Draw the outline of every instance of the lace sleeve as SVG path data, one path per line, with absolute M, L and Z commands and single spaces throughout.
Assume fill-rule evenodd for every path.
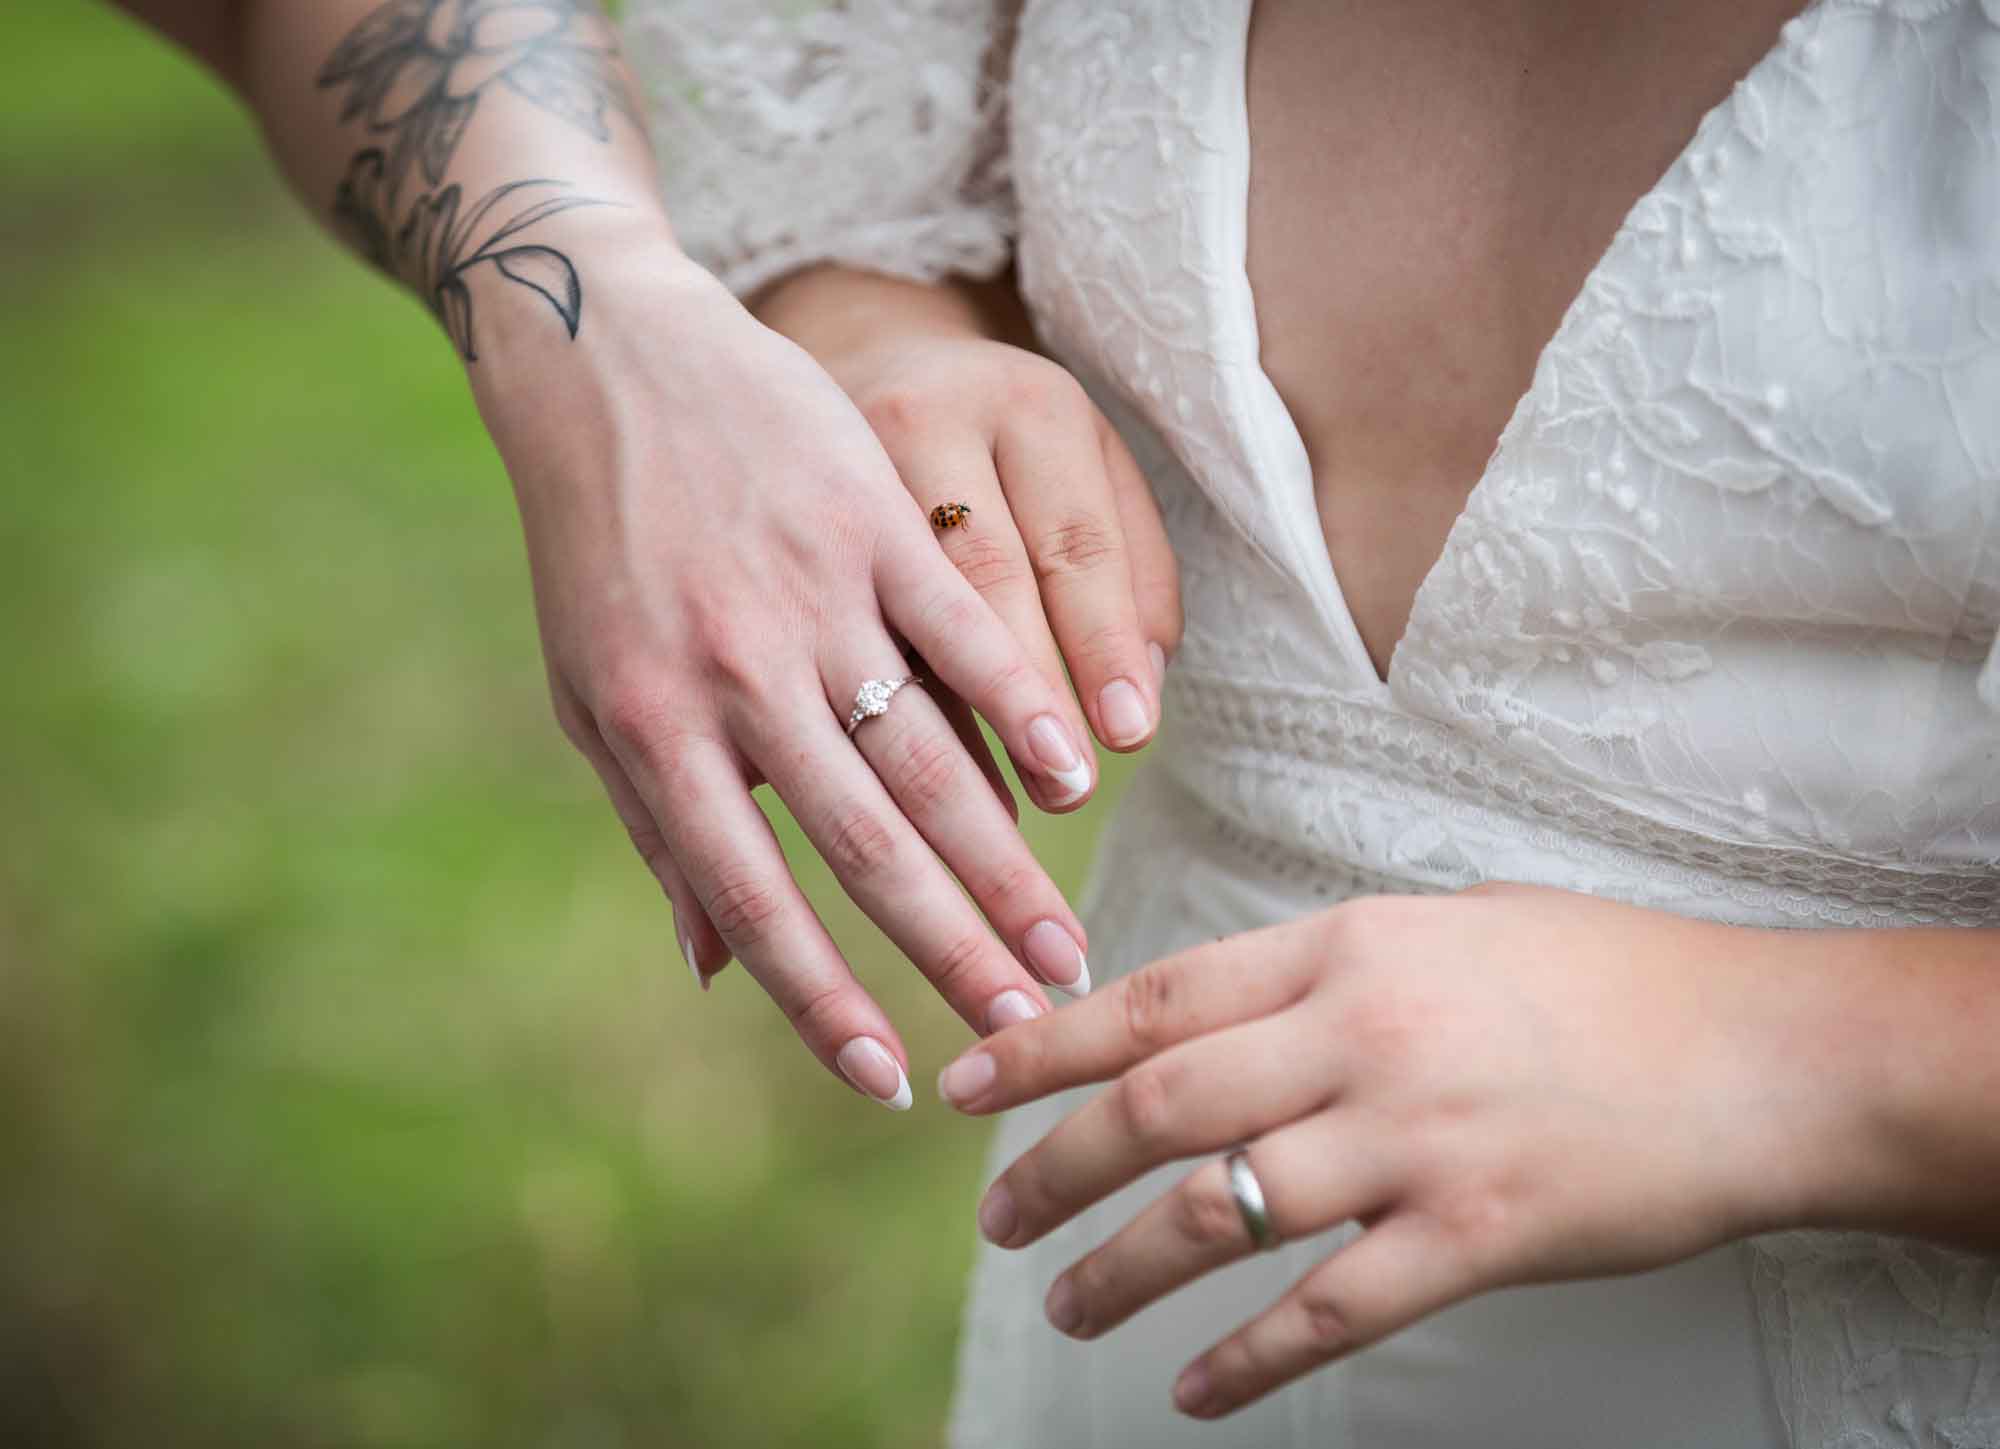
M 741 296 L 802 265 L 831 261 L 922 281 L 950 274 L 991 277 L 1007 262 L 1014 222 L 1006 168 L 1003 57 L 1012 27 L 1004 0 L 626 0 L 625 47 L 647 95 L 672 221 L 684 248 Z

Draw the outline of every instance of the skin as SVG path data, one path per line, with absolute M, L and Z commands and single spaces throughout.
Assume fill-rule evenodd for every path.
M 435 0 L 395 9 L 360 0 L 303 5 L 212 0 L 134 0 L 129 9 L 193 50 L 244 96 L 302 199 L 352 240 L 358 217 L 378 224 L 362 245 L 451 324 L 477 404 L 511 476 L 523 522 L 555 715 L 598 774 L 635 845 L 673 903 L 683 951 L 699 980 L 740 959 L 831 1073 L 872 1099 L 907 1106 L 908 1055 L 886 1015 L 855 977 L 792 878 L 751 789 L 768 782 L 858 903 L 978 1033 L 1048 1008 L 1044 983 L 1087 990 L 1082 926 L 1021 838 L 1005 788 L 971 725 L 977 710 L 1017 762 L 1038 805 L 1074 809 L 1096 782 L 1084 721 L 1045 654 L 1037 659 L 943 554 L 870 423 L 807 352 L 757 320 L 678 248 L 611 28 L 583 0 L 525 0 L 484 11 Z M 489 196 L 505 200 L 455 257 L 472 265 L 448 296 L 434 267 L 397 249 L 408 217 L 439 212 L 455 191 L 465 219 Z M 842 727 L 861 680 L 905 675 L 904 642 L 936 671 L 850 740 Z M 376 89 L 352 53 L 465 51 L 469 23 L 482 53 L 445 72 L 423 60 Z M 505 83 L 550 35 L 574 48 L 556 86 Z M 506 267 L 477 250 L 506 220 L 529 218 Z M 419 122 L 435 122 L 420 153 L 405 145 Z M 378 184 L 355 190 L 373 149 Z M 569 209 L 532 211 L 546 197 Z
M 2000 1253 L 2000 934 L 1981 930 L 1767 931 L 1696 921 L 1553 889 L 1493 883 L 1446 897 L 1371 897 L 1179 954 L 1120 979 L 1078 1006 L 1000 1034 L 945 1069 L 939 1092 L 963 1111 L 982 1116 L 1086 1083 L 1109 1084 L 1000 1174 L 978 1209 L 982 1233 L 1001 1247 L 1022 1248 L 1153 1167 L 1190 1157 L 1208 1160 L 1054 1281 L 1045 1306 L 1052 1325 L 1079 1339 L 1095 1338 L 1183 1284 L 1254 1252 L 1218 1155 L 1244 1142 L 1280 1239 L 1299 1239 L 1357 1219 L 1366 1231 L 1186 1367 L 1173 1389 L 1177 1406 L 1196 1417 L 1218 1417 L 1453 1302 L 1500 1286 L 1644 1271 L 1751 1233 L 1791 1227 L 1864 1228 Z

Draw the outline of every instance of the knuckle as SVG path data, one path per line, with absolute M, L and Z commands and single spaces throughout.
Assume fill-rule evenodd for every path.
M 929 976 L 939 992 L 951 996 L 979 971 L 988 954 L 988 942 L 982 933 L 969 932 L 951 941 L 935 958 Z
M 885 389 L 869 397 L 860 409 L 865 420 L 885 442 L 900 437 L 906 437 L 916 431 L 929 409 L 929 402 L 920 392 L 907 386 L 898 386 Z
M 1190 1177 L 1177 1196 L 1173 1226 L 1184 1240 L 1198 1247 L 1234 1247 L 1245 1243 L 1247 1232 L 1221 1168 L 1217 1166 L 1212 1170 L 1205 1168 Z
M 729 944 L 741 951 L 755 948 L 769 936 L 782 909 L 782 897 L 769 883 L 751 874 L 725 876 L 703 904 L 710 921 Z
M 1031 550 L 1037 574 L 1045 580 L 1088 572 L 1117 557 L 1120 552 L 1118 534 L 1104 520 L 1087 513 L 1071 513 L 1060 518 L 1039 533 Z
M 1173 1078 L 1169 1072 L 1155 1064 L 1147 1063 L 1133 1069 L 1120 1080 L 1114 1100 L 1119 1119 L 1125 1132 L 1142 1147 L 1163 1146 L 1172 1138 L 1177 1113 Z
M 1120 1004 L 1127 1034 L 1135 1045 L 1148 1050 L 1173 1039 L 1174 1018 L 1180 1007 L 1178 985 L 1170 973 L 1157 969 L 1141 970 L 1123 979 L 1117 988 L 1121 994 Z
M 953 797 L 961 782 L 961 770 L 966 761 L 957 737 L 912 726 L 904 729 L 892 745 L 893 757 L 886 771 L 892 793 L 909 815 L 931 815 Z
M 686 732 L 665 691 L 650 687 L 626 685 L 614 690 L 598 713 L 602 733 L 615 747 L 637 758 L 648 770 L 663 776 L 672 774 L 678 767 L 688 743 Z
M 836 874 L 845 879 L 871 877 L 891 867 L 897 854 L 895 837 L 883 819 L 869 806 L 845 801 L 828 812 L 824 836 L 823 852 Z
M 807 1041 L 838 1041 L 846 1034 L 840 1030 L 845 1009 L 846 994 L 839 984 L 829 983 L 818 987 L 786 1005 L 785 1012 L 788 1020 L 801 1038 Z
M 1045 877 L 1039 865 L 1030 861 L 1012 863 L 1001 867 L 979 885 L 977 897 L 991 916 L 1017 903 L 1031 900 L 1040 894 Z
M 948 540 L 948 552 L 961 575 L 982 595 L 1013 593 L 1027 583 L 1030 577 L 1023 561 L 1010 549 L 989 535 L 972 534 L 963 538 L 953 537 Z M 955 530 L 954 535 L 965 531 Z
M 1353 1314 L 1350 1306 L 1332 1285 L 1316 1282 L 1300 1293 L 1297 1306 L 1299 1319 L 1306 1347 L 1316 1355 L 1323 1357 L 1337 1353 L 1354 1341 Z

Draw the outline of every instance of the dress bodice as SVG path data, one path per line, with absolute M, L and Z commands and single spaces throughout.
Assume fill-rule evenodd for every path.
M 1010 101 L 1022 287 L 1048 340 L 1164 445 L 1163 489 L 1193 488 L 1176 536 L 1191 624 L 1175 677 L 1197 778 L 1221 745 L 1271 748 L 1432 781 L 1449 761 L 1459 798 L 1498 797 L 1672 854 L 1720 854 L 1740 874 L 1855 883 L 1832 917 L 1859 920 L 1927 877 L 1906 902 L 1920 919 L 2000 923 L 2000 713 L 2000 672 L 1987 664 L 2000 614 L 2000 345 L 2000 165 L 1994 165 L 2000 34 L 1975 6 L 1933 6 L 1922 21 L 1876 6 L 1817 4 L 1796 20 L 1635 207 L 1574 300 L 1421 590 L 1385 683 L 1374 674 L 1326 560 L 1304 446 L 1261 366 L 1243 250 L 1249 151 L 1242 84 L 1249 4 L 1135 7 L 1040 0 L 1023 16 Z M 1907 84 L 1919 66 L 1938 88 Z

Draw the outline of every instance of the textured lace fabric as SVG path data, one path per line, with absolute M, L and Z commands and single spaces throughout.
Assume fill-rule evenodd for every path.
M 1030 0 L 1021 15 L 1005 97 L 980 86 L 1005 20 L 992 3 L 757 5 L 631 0 L 633 52 L 657 100 L 672 214 L 692 249 L 741 289 L 809 260 L 836 259 L 916 277 L 995 271 L 1011 242 L 1039 329 L 1126 434 L 1160 497 L 1181 568 L 1188 631 L 1170 680 L 1163 738 L 1101 850 L 1088 905 L 1094 966 L 1113 976 L 1165 950 L 1372 890 L 1447 890 L 1492 877 L 1542 882 L 1747 926 L 2000 925 L 2000 4 L 1992 0 L 1813 0 L 1636 205 L 1570 307 L 1422 589 L 1385 681 L 1370 666 L 1325 556 L 1304 446 L 1261 365 L 1243 247 L 1250 148 L 1242 79 L 1250 1 Z M 1756 1240 L 1744 1258 L 1763 1367 L 1796 1449 L 2000 1449 L 2000 1260 L 1863 1234 L 1789 1233 Z M 955 1443 L 1180 1443 L 1170 1419 L 1146 1419 L 1177 1365 L 1113 1359 L 1120 1330 L 1080 1369 L 1038 1316 L 1062 1243 L 1039 1259 L 983 1255 L 970 1314 Z M 1382 1388 L 1363 1355 L 1200 1444 L 1405 1443 L 1352 1408 Z M 1589 1441 L 1628 1446 L 1692 1442 L 1639 1421 Z M 1188 1289 L 1152 1319 L 1235 1312 Z M 1505 1443 L 1498 1413 L 1431 1442 Z M 1047 1115 L 1004 1127 L 996 1158 L 1023 1147 Z M 1506 1353 L 1505 1332 L 1449 1342 Z M 1600 1323 L 1653 1311 L 1635 1295 Z M 1433 1394 L 1404 1391 L 1414 1417 Z
M 834 262 L 928 281 L 950 274 L 990 276 L 1005 267 L 1013 228 L 1006 182 L 1003 87 L 988 82 L 987 63 L 1009 17 L 989 0 L 854 0 L 843 5 L 794 0 L 631 0 L 623 29 L 625 47 L 647 96 L 653 137 L 668 181 L 673 222 L 683 246 L 741 295 L 810 262 Z

